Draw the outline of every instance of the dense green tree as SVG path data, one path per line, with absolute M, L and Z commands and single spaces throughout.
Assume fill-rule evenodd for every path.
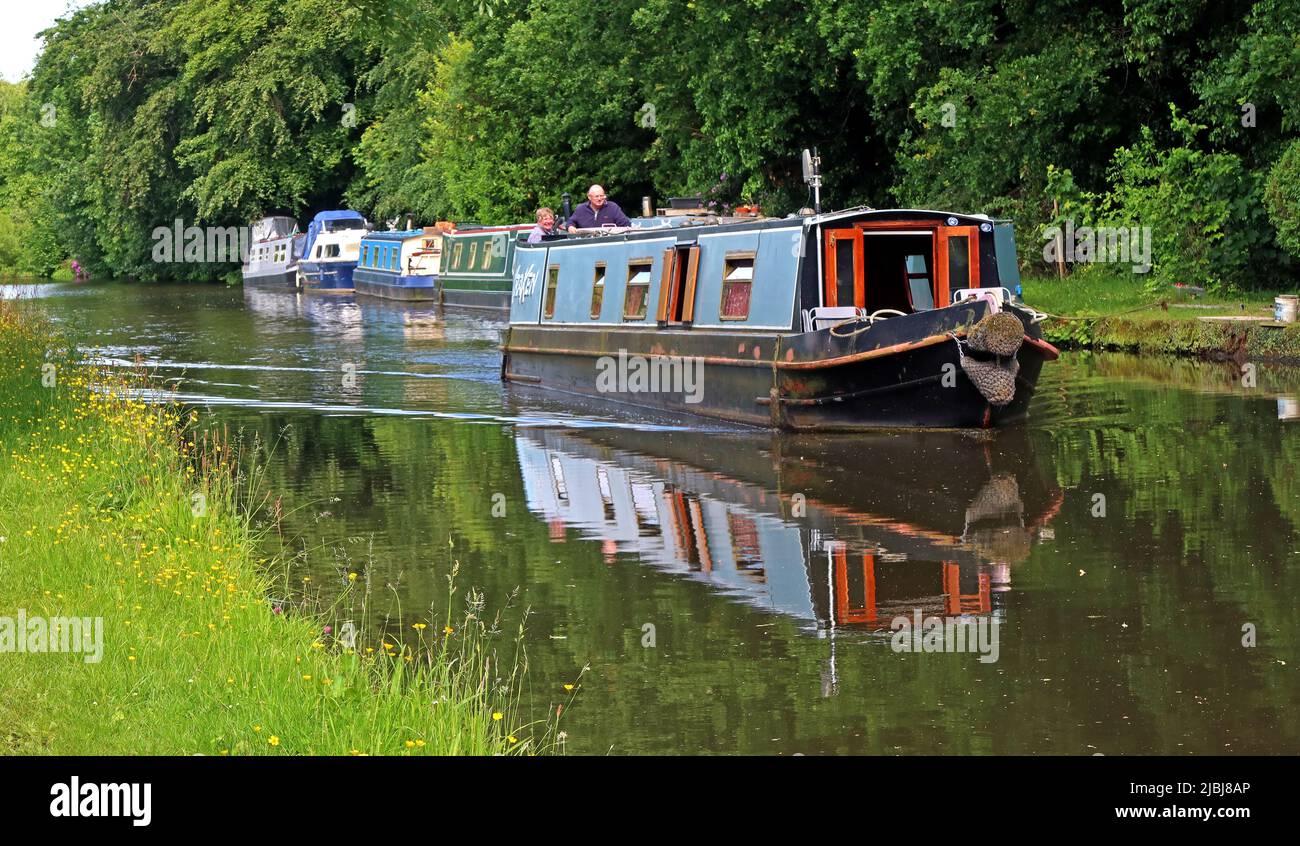
M 26 84 L 11 84 L 0 80 L 0 268 L 28 275 L 45 276 L 53 274 L 62 262 L 63 255 L 54 231 L 46 223 L 54 218 L 55 210 L 50 201 L 47 185 L 28 165 L 28 150 L 39 143 L 38 136 L 44 129 L 40 122 L 43 115 L 26 93 Z
M 6 89 L 0 136 L 0 261 L 42 272 L 66 256 L 113 275 L 203 279 L 238 276 L 231 266 L 159 265 L 150 262 L 151 231 L 178 218 L 202 225 L 238 225 L 264 213 L 309 214 L 345 202 L 381 221 L 403 216 L 513 223 L 598 181 L 631 210 L 641 197 L 703 194 L 720 205 L 757 200 L 768 213 L 785 214 L 810 202 L 798 172 L 798 151 L 815 145 L 824 157 L 826 207 L 924 205 L 1009 215 L 1030 242 L 1054 218 L 1151 226 L 1159 237 L 1152 285 L 1191 280 L 1218 286 L 1276 285 L 1294 273 L 1294 153 L 1300 114 L 1289 89 L 1300 68 L 1300 0 L 1223 4 L 1202 0 L 988 0 L 943 4 L 909 0 L 616 0 L 596 5 L 564 0 L 102 0 L 56 22 L 27 87 Z M 39 121 L 48 105 L 58 117 L 50 127 Z

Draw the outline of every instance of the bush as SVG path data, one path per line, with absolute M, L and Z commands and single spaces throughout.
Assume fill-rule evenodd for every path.
M 1291 143 L 1270 170 L 1264 193 L 1265 204 L 1270 220 L 1275 228 L 1278 244 L 1292 256 L 1300 257 L 1300 139 Z
M 1160 146 L 1151 127 L 1143 127 L 1139 140 L 1133 146 L 1116 150 L 1109 173 L 1112 188 L 1103 201 L 1098 218 L 1110 225 L 1151 227 L 1153 269 L 1146 287 L 1162 289 L 1175 281 L 1221 290 L 1236 287 L 1259 287 L 1251 271 L 1252 261 L 1271 239 L 1264 219 L 1258 176 L 1247 171 L 1237 154 L 1200 150 L 1195 136 L 1206 128 L 1186 120 L 1172 107 L 1171 130 L 1176 140 L 1172 146 Z

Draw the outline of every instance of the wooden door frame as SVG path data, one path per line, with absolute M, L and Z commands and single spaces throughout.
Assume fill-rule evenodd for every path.
M 938 226 L 936 234 L 936 279 L 939 280 L 938 291 L 941 296 L 936 303 L 936 307 L 943 307 L 950 304 L 952 287 L 949 277 L 949 261 L 948 238 L 955 236 L 964 236 L 968 238 L 968 260 L 969 278 L 966 285 L 960 287 L 975 288 L 980 287 L 979 240 L 980 228 L 975 225 L 965 226 Z
M 823 230 L 824 250 L 827 260 L 825 264 L 822 282 L 822 292 L 824 305 L 832 307 L 852 305 L 857 307 L 859 303 L 865 303 L 865 267 L 864 263 L 862 227 L 854 226 Z M 842 304 L 838 303 L 837 254 L 836 241 L 850 239 L 854 242 L 854 302 L 850 304 Z
M 697 279 L 700 256 L 699 244 L 678 244 L 664 250 L 659 299 L 656 317 L 659 328 L 670 326 L 689 328 L 693 321 Z M 680 302 L 682 317 L 681 321 L 671 320 Z M 681 262 L 682 252 L 686 253 L 685 264 Z
M 863 583 L 862 606 L 852 606 L 849 595 L 847 547 L 842 543 L 836 545 L 832 553 L 834 565 L 835 589 L 835 607 L 833 611 L 836 624 L 863 623 L 873 625 L 878 622 L 875 573 L 876 557 L 873 553 L 862 553 Z
M 970 277 L 965 287 L 980 288 L 980 260 L 979 251 L 980 229 L 978 225 L 949 226 L 938 220 L 861 221 L 850 226 L 823 230 L 823 247 L 826 259 L 820 284 L 824 303 L 828 306 L 838 305 L 835 286 L 831 284 L 837 270 L 835 240 L 844 240 L 849 232 L 855 232 L 855 260 L 854 305 L 865 302 L 865 232 L 889 232 L 899 230 L 921 230 L 931 235 L 932 280 L 936 309 L 950 305 L 951 287 L 948 272 L 948 238 L 955 235 L 968 237 L 968 262 Z

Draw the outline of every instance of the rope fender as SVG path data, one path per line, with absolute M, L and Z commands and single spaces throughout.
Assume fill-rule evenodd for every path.
M 1014 399 L 1019 364 L 1016 355 L 1024 339 L 1024 328 L 1019 318 L 1009 312 L 1000 312 L 986 316 L 972 327 L 964 344 L 954 336 L 959 352 L 961 367 L 971 381 L 990 404 L 999 407 L 1007 405 Z

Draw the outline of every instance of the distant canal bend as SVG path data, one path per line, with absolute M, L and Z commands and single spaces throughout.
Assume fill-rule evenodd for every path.
M 539 717 L 579 689 L 563 716 L 567 751 L 582 753 L 803 753 L 1298 754 L 1300 727 L 1288 712 L 1300 698 L 1300 618 L 1300 371 L 1259 365 L 1251 387 L 1232 366 L 1111 354 L 1067 354 L 1043 373 L 1029 423 L 994 433 L 879 433 L 833 437 L 791 436 L 671 418 L 550 395 L 500 383 L 500 321 L 472 312 L 443 314 L 432 306 L 242 289 L 132 285 L 7 286 L 5 296 L 35 296 L 100 359 L 152 366 L 161 388 L 235 430 L 273 444 L 267 484 L 282 500 L 282 532 L 308 551 L 294 566 L 328 597 L 346 570 L 362 572 L 371 591 L 371 623 L 390 637 L 408 637 L 382 615 L 445 606 L 448 559 L 460 561 L 459 585 L 483 589 L 489 609 L 502 608 L 506 632 L 529 606 L 527 707 Z M 969 620 L 974 650 L 936 651 L 894 633 L 897 620 Z

